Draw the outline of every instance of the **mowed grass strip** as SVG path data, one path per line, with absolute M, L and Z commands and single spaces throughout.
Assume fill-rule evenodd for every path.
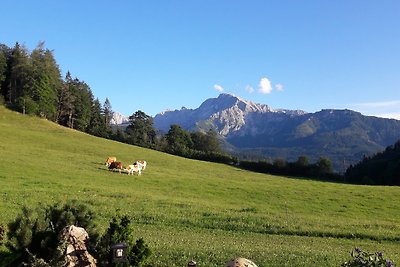
M 151 244 L 154 254 L 151 260 L 155 266 L 183 266 L 191 258 L 200 260 L 206 266 L 221 266 L 225 260 L 235 256 L 247 256 L 252 258 L 261 266 L 310 266 L 311 261 L 326 266 L 336 266 L 347 257 L 353 246 L 361 246 L 371 250 L 383 250 L 395 261 L 400 262 L 400 214 L 397 207 L 400 199 L 400 191 L 398 187 L 357 186 L 288 178 L 255 173 L 230 166 L 181 158 L 155 151 L 95 137 L 57 125 L 46 120 L 22 115 L 0 107 L 0 148 L 3 156 L 0 165 L 0 223 L 4 225 L 13 220 L 23 206 L 36 207 L 38 203 L 49 204 L 70 199 L 76 199 L 89 204 L 98 215 L 99 229 L 104 230 L 110 218 L 117 212 L 129 214 L 134 219 L 138 234 Z M 140 177 L 108 171 L 103 162 L 109 156 L 115 156 L 126 165 L 140 159 L 147 159 L 148 167 Z

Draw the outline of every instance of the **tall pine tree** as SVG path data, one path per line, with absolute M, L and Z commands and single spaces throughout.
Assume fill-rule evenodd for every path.
M 73 91 L 76 95 L 74 106 L 75 110 L 74 112 L 75 116 L 73 118 L 72 127 L 81 131 L 85 131 L 89 124 L 90 120 L 92 103 L 94 98 L 90 88 L 86 83 L 78 80 L 79 79 L 74 79 L 72 87 L 73 87 Z
M 57 95 L 57 111 L 56 122 L 57 122 L 62 125 L 67 126 L 71 126 L 72 118 L 74 114 L 74 105 L 76 97 L 72 90 L 73 82 L 70 72 L 68 71 L 66 75 L 65 80 L 62 85 L 59 89 Z
M 44 49 L 44 42 L 42 42 L 31 52 L 32 72 L 33 80 L 30 94 L 35 102 L 38 104 L 38 115 L 56 120 L 57 100 L 57 91 L 62 87 L 62 83 L 60 71 L 51 51 L 47 49 Z
M 5 45 L 4 44 L 0 44 L 0 96 L 1 100 L 0 102 L 3 102 L 7 94 L 7 90 L 6 81 L 7 76 L 8 62 L 11 56 L 11 49 Z
M 155 138 L 156 134 L 155 130 L 153 126 L 153 121 L 152 117 L 139 110 L 129 117 L 130 125 L 126 128 L 126 132 L 128 136 L 128 142 L 132 144 L 144 147 L 154 147 L 155 143 Z
M 89 124 L 87 130 L 88 133 L 96 136 L 103 137 L 108 137 L 108 133 L 107 128 L 105 124 L 104 116 L 102 114 L 102 110 L 101 106 L 100 101 L 96 98 L 93 102 L 91 110 L 91 114 Z
M 17 107 L 20 111 L 24 111 L 24 104 L 31 98 L 30 93 L 30 87 L 32 83 L 32 71 L 29 57 L 28 52 L 26 48 L 22 46 L 17 42 L 12 50 L 8 66 L 8 78 L 6 82 L 7 84 L 6 101 L 11 104 Z
M 103 110 L 105 122 L 106 127 L 110 127 L 111 121 L 113 117 L 113 113 L 111 104 L 108 98 L 106 98 L 103 106 Z

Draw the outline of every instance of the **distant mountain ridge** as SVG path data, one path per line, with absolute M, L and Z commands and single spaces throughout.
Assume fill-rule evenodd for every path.
M 253 120 L 253 116 L 260 114 L 266 114 L 271 113 L 286 116 L 295 116 L 307 113 L 300 110 L 271 109 L 268 105 L 262 104 L 257 104 L 230 94 L 221 94 L 216 98 L 211 98 L 204 101 L 199 108 L 193 109 L 182 108 L 181 110 L 167 111 L 157 114 L 154 118 L 154 123 L 156 128 L 166 132 L 172 124 L 178 124 L 182 127 L 188 130 L 207 130 L 211 127 L 223 136 L 227 136 L 232 133 L 240 131 L 245 126 L 256 124 L 257 122 Z
M 313 113 L 297 110 L 274 109 L 264 104 L 257 104 L 229 94 L 222 94 L 215 98 L 206 99 L 197 109 L 182 108 L 181 110 L 167 111 L 157 114 L 154 118 L 154 127 L 166 133 L 172 124 L 177 124 L 187 130 L 204 130 L 215 129 L 231 145 L 235 147 L 236 151 L 248 157 L 268 157 L 272 158 L 281 157 L 294 162 L 300 155 L 307 155 L 312 161 L 321 156 L 329 157 L 333 162 L 336 170 L 344 171 L 346 167 L 359 161 L 365 155 L 371 155 L 383 150 L 387 146 L 393 144 L 400 139 L 400 121 L 396 120 L 365 116 L 356 111 L 328 109 Z

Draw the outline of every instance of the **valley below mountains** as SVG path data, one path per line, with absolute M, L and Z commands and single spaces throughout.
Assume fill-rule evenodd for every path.
M 356 163 L 366 156 L 370 156 L 385 149 L 389 145 L 393 144 L 400 139 L 400 121 L 363 115 L 357 111 L 328 109 L 313 113 L 308 113 L 301 110 L 274 109 L 264 104 L 257 104 L 230 94 L 221 94 L 216 98 L 211 98 L 206 100 L 196 109 L 183 108 L 179 110 L 167 111 L 157 114 L 154 118 L 154 128 L 166 133 L 172 124 L 177 124 L 186 130 L 195 131 L 207 131 L 212 128 L 220 135 L 226 149 L 244 159 L 267 159 L 272 160 L 280 158 L 290 161 L 296 161 L 299 156 L 307 156 L 311 162 L 315 162 L 319 157 L 326 157 L 331 160 L 335 171 L 344 172 L 350 164 Z

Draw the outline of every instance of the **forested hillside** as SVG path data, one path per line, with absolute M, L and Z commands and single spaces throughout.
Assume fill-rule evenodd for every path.
M 389 146 L 382 152 L 370 157 L 365 157 L 362 161 L 355 165 L 350 167 L 346 172 L 345 176 L 347 181 L 353 183 L 361 184 L 390 185 L 400 185 L 400 140 L 391 146 Z
M 99 99 L 94 96 L 88 84 L 78 78 L 73 78 L 72 74 L 68 71 L 64 79 L 62 78 L 60 69 L 55 59 L 53 52 L 45 47 L 43 42 L 39 43 L 36 48 L 31 51 L 17 42 L 13 48 L 8 47 L 4 44 L 0 44 L 0 95 L 1 101 L 11 108 L 16 110 L 24 114 L 31 114 L 39 116 L 66 126 L 98 136 L 107 137 L 110 135 L 109 122 L 112 116 L 111 105 L 107 98 L 102 106 Z

